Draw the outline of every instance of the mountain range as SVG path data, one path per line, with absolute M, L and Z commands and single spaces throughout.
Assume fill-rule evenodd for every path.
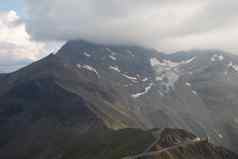
M 119 158 L 139 154 L 157 138 L 161 140 L 165 139 L 165 143 L 169 140 L 163 132 L 170 130 L 167 135 L 178 130 L 185 130 L 192 133 L 191 141 L 197 138 L 207 139 L 204 144 L 187 145 L 180 150 L 186 152 L 184 158 L 189 158 L 193 155 L 198 156 L 201 151 L 206 155 L 197 157 L 203 159 L 221 158 L 236 159 L 236 155 L 229 151 L 238 152 L 238 56 L 218 50 L 194 50 L 177 52 L 172 54 L 165 54 L 154 49 L 135 46 L 97 44 L 81 40 L 68 41 L 57 53 L 50 55 L 15 72 L 6 74 L 0 74 L 0 158 L 9 159 L 48 159 L 75 158 L 92 159 L 97 157 L 102 159 Z M 170 153 L 181 156 L 175 147 Z M 180 142 L 186 143 L 187 133 Z M 176 137 L 170 146 L 176 145 Z M 160 140 L 157 144 L 164 148 Z M 155 157 L 164 159 L 159 155 Z

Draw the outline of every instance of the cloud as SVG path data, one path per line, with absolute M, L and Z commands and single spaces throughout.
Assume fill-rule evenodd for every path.
M 201 0 L 119 0 L 40 0 L 24 0 L 26 13 L 24 18 L 17 15 L 15 11 L 0 11 L 0 72 L 5 71 L 14 70 L 40 58 L 57 49 L 64 43 L 61 42 L 73 39 L 83 39 L 95 42 L 103 43 L 124 44 L 133 44 L 142 45 L 155 48 L 161 51 L 172 52 L 180 50 L 185 50 L 197 48 L 202 49 L 223 49 L 234 53 L 238 53 L 236 41 L 238 41 L 238 0 Z
M 232 52 L 230 53 L 238 54 L 237 39 L 238 41 L 238 29 L 237 31 L 238 26 L 238 22 L 235 22 L 232 26 L 228 26 L 201 33 L 190 34 L 186 36 L 180 37 L 174 38 L 176 37 L 170 38 L 168 38 L 163 41 L 161 49 L 163 50 L 170 51 L 174 52 L 178 50 L 186 50 L 203 48 L 204 49 L 221 49 L 226 50 Z
M 234 0 L 228 0 L 230 1 L 222 0 L 208 0 L 198 11 L 189 18 L 183 22 L 185 23 L 179 27 L 179 34 L 185 36 L 183 35 L 196 34 L 203 33 L 216 30 L 222 28 L 229 26 L 231 26 L 235 27 L 234 22 L 238 20 L 238 1 Z
M 28 31 L 34 39 L 44 41 L 58 40 L 63 41 L 80 38 L 92 41 L 104 43 L 129 43 L 153 47 L 163 51 L 172 51 L 181 49 L 198 48 L 207 48 L 214 47 L 222 49 L 230 49 L 227 51 L 238 51 L 228 42 L 238 40 L 237 33 L 233 34 L 230 30 L 236 31 L 236 23 L 238 15 L 238 1 L 236 0 L 185 0 L 99 0 L 40 0 L 25 0 L 27 15 L 26 27 Z M 201 39 L 210 40 L 205 44 Z M 222 35 L 224 37 L 218 37 Z M 221 43 L 224 45 L 219 45 Z
M 39 43 L 32 42 L 29 35 L 26 31 L 25 29 L 25 25 L 22 20 L 18 17 L 14 11 L 3 11 L 5 12 L 0 12 L 0 72 L 5 72 L 14 70 L 35 60 L 36 60 L 40 53 L 43 49 L 43 44 Z
M 41 42 L 35 42 L 31 40 L 31 36 L 26 32 L 26 29 L 24 21 L 18 16 L 17 16 L 15 11 L 3 11 L 5 12 L 0 12 L 0 72 L 6 72 L 13 71 L 34 61 L 48 54 L 49 49 L 47 48 L 55 48 L 53 47 L 49 47 L 45 43 Z
M 40 1 L 34 0 L 26 0 L 26 6 L 28 15 L 27 22 L 27 30 L 35 39 L 42 40 L 66 40 L 80 38 L 96 41 L 109 42 L 116 42 L 114 43 L 122 42 L 126 43 L 128 42 L 137 43 L 144 42 L 151 39 L 158 38 L 163 35 L 169 34 L 169 30 L 174 28 L 181 21 L 191 13 L 197 9 L 197 2 L 194 0 L 178 0 L 174 5 L 174 1 L 170 0 L 103 0 L 97 1 L 99 0 L 53 0 L 49 1 L 45 0 Z M 182 11 L 183 14 L 178 14 Z

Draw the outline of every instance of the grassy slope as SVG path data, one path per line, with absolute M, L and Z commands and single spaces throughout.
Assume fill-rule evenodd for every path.
M 154 141 L 154 137 L 150 134 L 152 133 L 145 132 L 141 130 L 135 129 L 122 129 L 124 130 L 115 131 L 109 130 L 105 132 L 100 131 L 96 133 L 90 133 L 83 136 L 72 144 L 66 148 L 65 152 L 62 158 L 63 159 L 78 159 L 76 158 L 85 159 L 95 159 L 93 158 L 102 159 L 117 159 L 122 158 L 126 156 L 133 155 L 143 152 L 144 149 L 150 144 Z

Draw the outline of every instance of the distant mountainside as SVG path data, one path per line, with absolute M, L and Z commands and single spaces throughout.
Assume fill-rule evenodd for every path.
M 135 46 L 120 46 L 96 44 L 80 40 L 68 41 L 56 54 L 52 54 L 28 66 L 10 74 L 0 74 L 0 157 L 9 158 L 7 154 L 13 147 L 15 151 L 24 144 L 22 152 L 30 154 L 31 158 L 43 158 L 51 153 L 51 149 L 41 154 L 48 142 L 55 146 L 58 142 L 58 136 L 55 140 L 52 134 L 60 134 L 65 132 L 76 133 L 80 136 L 93 132 L 100 132 L 130 128 L 139 128 L 145 130 L 156 128 L 177 128 L 187 130 L 202 138 L 207 138 L 214 144 L 223 146 L 238 153 L 238 150 L 238 57 L 221 51 L 213 50 L 194 50 L 187 52 L 179 52 L 172 54 L 164 54 L 151 49 Z M 67 135 L 60 141 L 59 148 L 63 142 L 70 142 Z M 27 152 L 32 143 L 36 143 L 37 147 Z M 54 153 L 59 152 L 53 149 Z M 19 159 L 15 155 L 13 158 Z

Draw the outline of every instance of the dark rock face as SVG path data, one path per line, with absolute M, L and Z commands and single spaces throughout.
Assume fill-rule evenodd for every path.
M 238 118 L 238 99 L 238 57 L 219 51 L 210 50 L 202 51 L 179 52 L 172 55 L 167 55 L 154 50 L 135 46 L 116 46 L 95 44 L 80 40 L 81 41 L 70 41 L 58 52 L 13 73 L 7 74 L 0 74 L 0 127 L 1 131 L 0 142 L 0 149 L 7 147 L 13 143 L 23 134 L 28 134 L 34 132 L 36 136 L 42 132 L 47 133 L 68 129 L 76 129 L 78 134 L 83 134 L 89 131 L 110 129 L 135 128 L 149 129 L 154 128 L 178 128 L 188 130 L 201 137 L 207 138 L 215 144 L 224 146 L 238 153 Z M 34 142 L 37 137 L 32 137 L 28 142 Z M 19 144 L 24 141 L 17 140 Z

